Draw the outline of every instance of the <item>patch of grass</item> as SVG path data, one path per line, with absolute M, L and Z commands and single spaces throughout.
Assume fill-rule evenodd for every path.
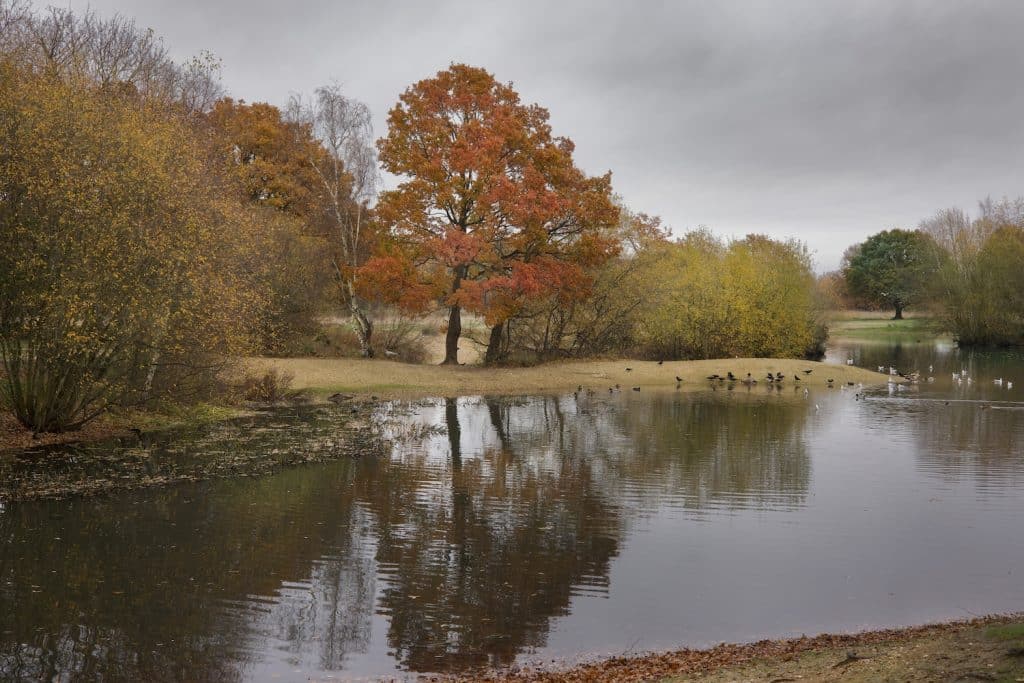
M 1024 622 L 1012 623 L 1002 625 L 992 626 L 986 629 L 984 633 L 985 637 L 993 640 L 1008 641 L 1019 640 L 1024 641 Z
M 826 317 L 832 321 L 837 321 L 849 319 L 876 320 L 891 320 L 894 314 L 893 309 L 878 310 L 856 309 L 833 309 L 826 312 Z M 920 318 L 929 319 L 933 317 L 928 311 L 903 311 L 904 319 L 918 319 Z
M 327 385 L 311 387 L 308 389 L 309 395 L 315 398 L 325 398 L 336 393 L 384 394 L 389 395 L 408 389 L 407 385 L 395 383 L 383 383 L 377 384 Z
M 850 338 L 862 340 L 890 340 L 894 339 L 903 340 L 919 340 L 931 339 L 943 334 L 938 323 L 932 318 L 923 317 L 894 320 L 890 318 L 863 317 L 859 318 L 846 318 L 832 321 L 829 325 L 830 338 Z
M 165 404 L 152 411 L 140 411 L 118 416 L 115 422 L 129 424 L 145 431 L 151 431 L 174 427 L 189 425 L 203 425 L 227 420 L 241 415 L 245 412 L 234 407 L 209 403 L 199 403 L 190 405 Z
M 749 372 L 763 386 L 767 372 L 783 372 L 788 377 L 784 384 L 791 389 L 828 390 L 827 378 L 833 378 L 836 388 L 847 383 L 884 384 L 890 378 L 862 368 L 791 359 L 729 359 L 690 361 L 665 361 L 662 365 L 652 361 L 622 360 L 558 361 L 530 367 L 492 367 L 420 365 L 381 360 L 326 358 L 252 358 L 244 360 L 248 371 L 259 374 L 273 368 L 293 374 L 296 388 L 305 388 L 322 398 L 336 392 L 379 395 L 383 398 L 404 398 L 471 395 L 476 394 L 503 395 L 530 394 L 571 391 L 577 387 L 605 391 L 617 384 L 627 390 L 631 387 L 675 389 L 677 376 L 681 378 L 680 390 L 706 390 L 711 386 L 707 378 L 712 374 L 724 375 L 729 370 L 742 379 Z M 803 375 L 803 369 L 812 369 L 813 375 Z M 802 378 L 798 383 L 793 377 L 798 374 Z

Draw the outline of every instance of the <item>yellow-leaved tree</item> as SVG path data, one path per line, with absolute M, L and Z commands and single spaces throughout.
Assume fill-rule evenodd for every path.
M 825 337 L 808 253 L 803 245 L 793 241 L 780 242 L 757 234 L 725 244 L 704 228 L 689 233 L 674 243 L 662 242 L 639 254 L 638 276 L 652 285 L 639 319 L 638 346 L 651 357 L 688 359 L 732 357 L 797 357 L 818 355 Z
M 226 355 L 242 351 L 249 341 L 247 324 L 258 317 L 260 298 L 244 281 L 242 250 L 251 221 L 209 172 L 205 154 L 186 122 L 129 89 L 106 87 L 72 77 L 61 77 L 0 62 L 0 245 L 0 354 L 2 395 L 21 423 L 36 431 L 74 430 L 112 406 L 147 401 L 162 391 L 180 392 L 199 376 L 207 375 Z

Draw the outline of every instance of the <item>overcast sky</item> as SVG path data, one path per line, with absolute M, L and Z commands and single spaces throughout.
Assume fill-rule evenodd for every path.
M 678 234 L 702 224 L 727 237 L 756 232 L 807 242 L 820 272 L 836 267 L 845 247 L 887 227 L 911 227 L 943 206 L 958 205 L 972 210 L 978 198 L 1024 195 L 1024 2 L 892 2 L 811 1 L 807 2 L 687 2 L 377 1 L 153 0 L 72 0 L 70 7 L 128 16 L 161 35 L 177 58 L 209 49 L 223 60 L 223 83 L 233 97 L 283 105 L 291 92 L 307 93 L 333 79 L 373 109 L 378 135 L 383 134 L 386 113 L 407 86 L 457 61 L 484 67 L 502 81 L 512 81 L 524 100 L 548 107 L 554 132 L 576 141 L 578 163 L 591 174 L 612 170 L 614 186 L 632 209 L 660 215 Z

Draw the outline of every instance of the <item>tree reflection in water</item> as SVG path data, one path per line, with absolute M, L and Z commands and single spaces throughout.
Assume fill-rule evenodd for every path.
M 598 396 L 442 400 L 380 410 L 393 435 L 411 426 L 436 427 L 417 442 L 395 441 L 388 458 L 341 461 L 285 471 L 264 479 L 210 483 L 85 500 L 14 505 L 0 514 L 0 678 L 46 679 L 62 676 L 157 680 L 234 680 L 280 656 L 292 667 L 344 671 L 355 656 L 371 656 L 374 620 L 386 619 L 386 641 L 397 664 L 412 671 L 439 671 L 510 662 L 521 652 L 544 646 L 553 618 L 569 613 L 575 594 L 607 592 L 611 565 L 637 516 L 669 499 L 696 511 L 707 505 L 762 508 L 799 506 L 807 493 L 811 467 L 804 433 L 807 405 L 781 397 L 724 395 L 719 396 L 666 394 L 640 397 Z M 371 665 L 384 672 L 390 667 L 384 659 Z

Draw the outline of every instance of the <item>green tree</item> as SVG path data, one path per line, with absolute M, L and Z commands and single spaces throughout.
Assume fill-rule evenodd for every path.
M 905 308 L 923 301 L 927 294 L 930 282 L 941 264 L 940 249 L 932 238 L 924 232 L 895 229 L 878 233 L 848 251 L 843 269 L 844 276 L 851 294 L 894 309 L 894 319 L 902 319 Z

